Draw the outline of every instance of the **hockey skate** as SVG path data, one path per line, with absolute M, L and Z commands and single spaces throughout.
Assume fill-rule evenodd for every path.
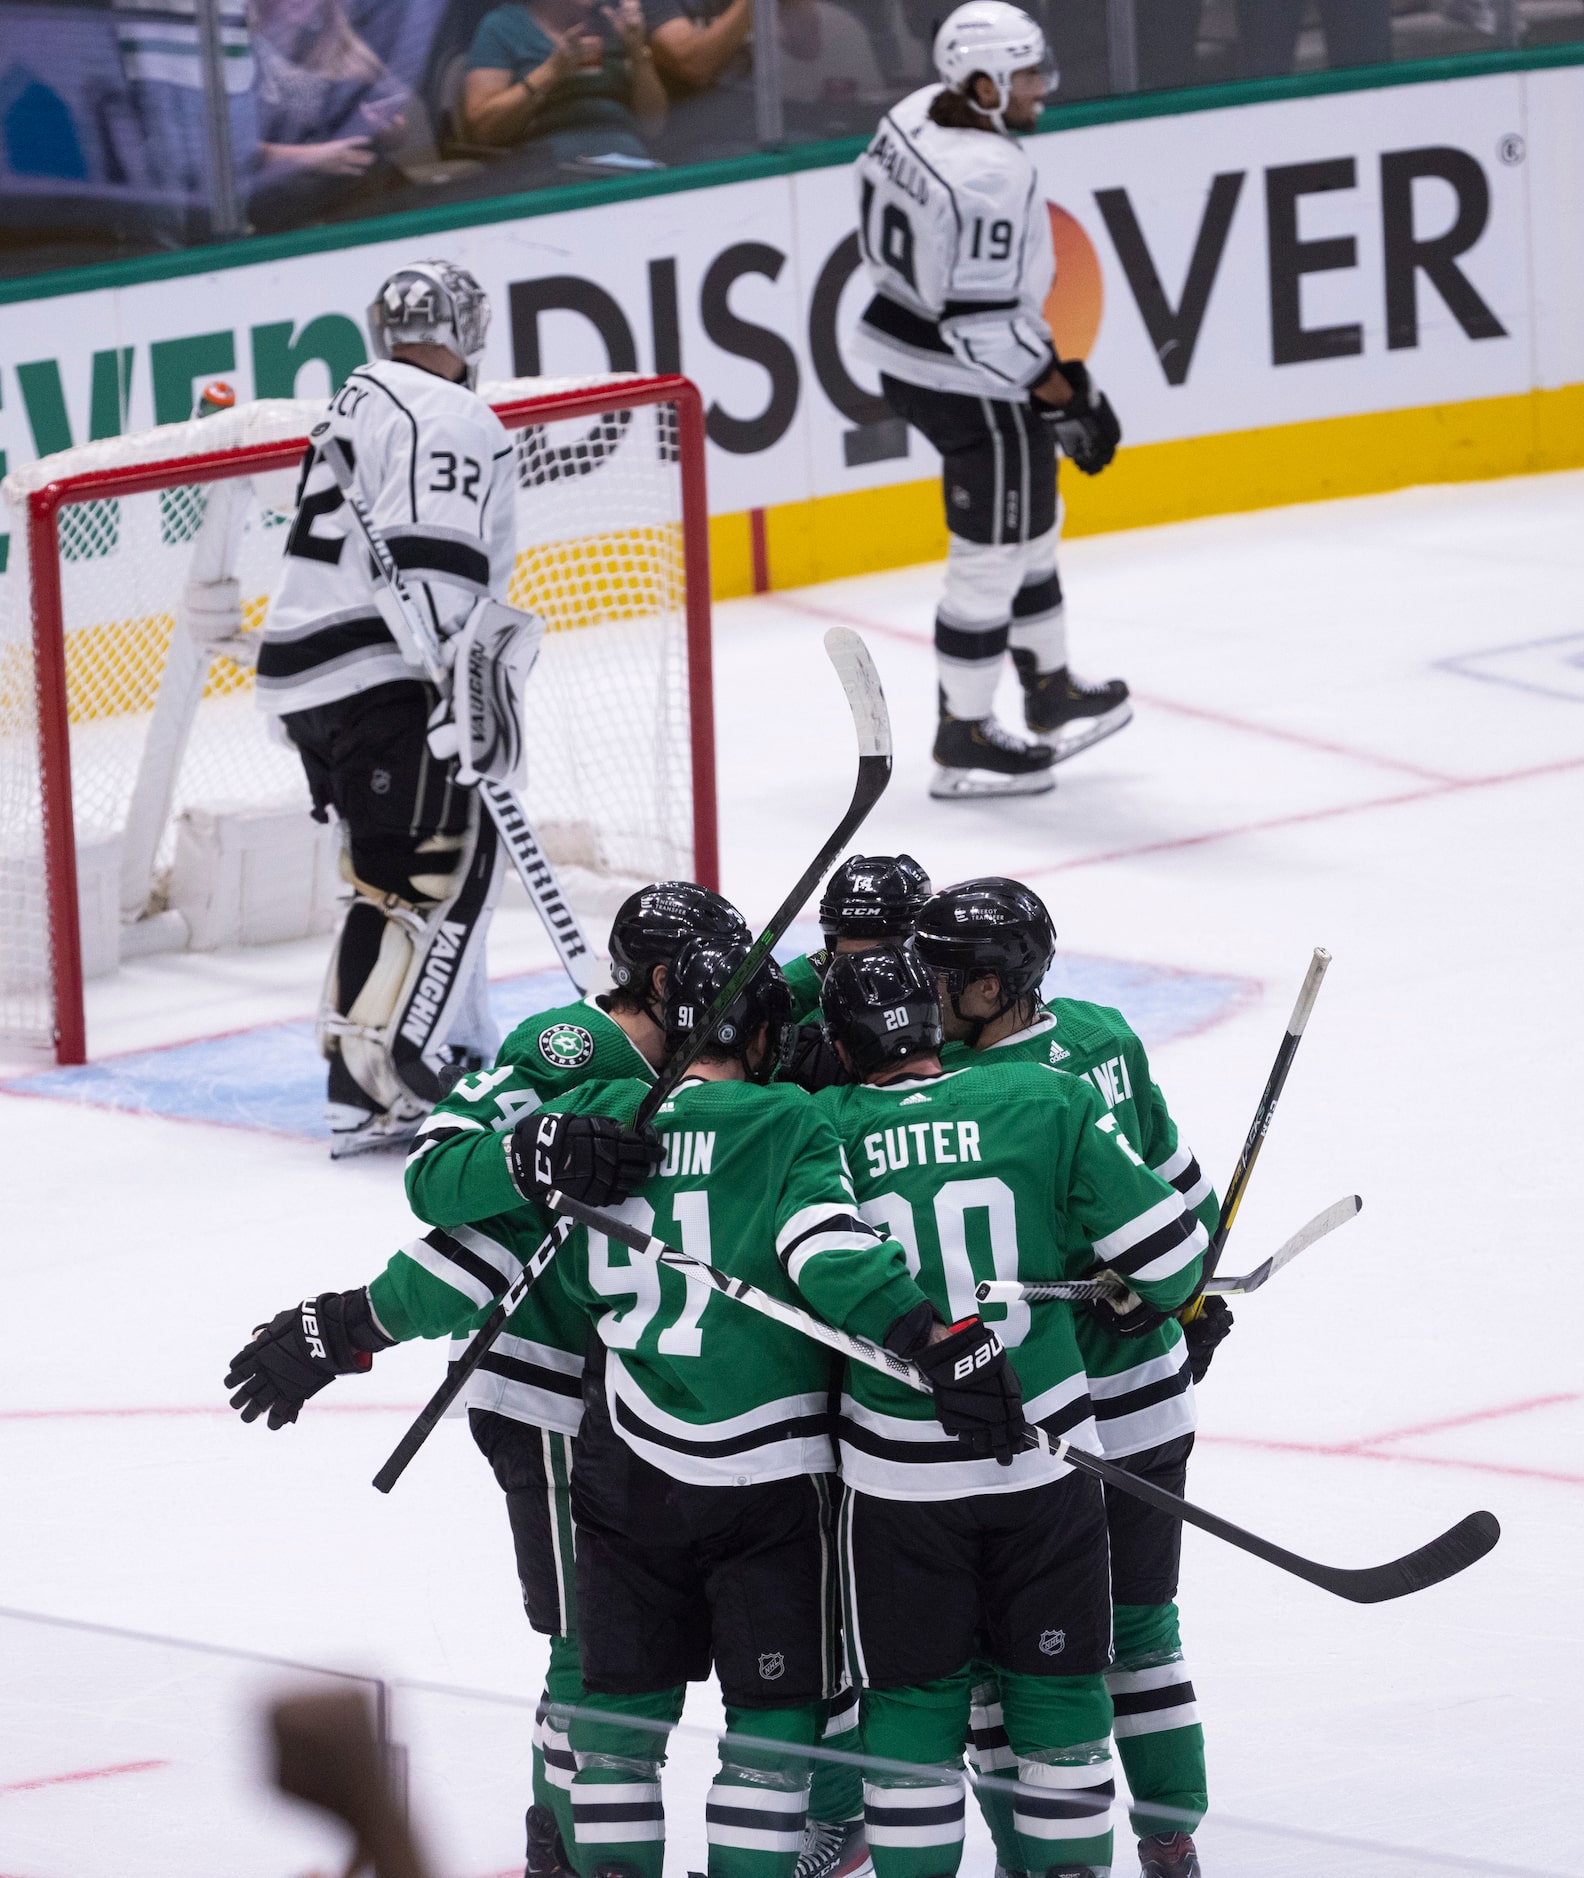
M 1012 656 L 1024 693 L 1025 722 L 1030 732 L 1053 751 L 1052 763 L 1062 763 L 1122 729 L 1131 721 L 1133 712 L 1126 683 L 1118 678 L 1095 684 L 1074 677 L 1065 665 L 1052 673 L 1038 674 L 1034 653 L 1014 648 Z
M 795 1868 L 794 1878 L 872 1878 L 874 1867 L 869 1853 L 863 1819 L 841 1822 L 808 1821 L 804 1829 L 802 1844 Z
M 929 792 L 933 798 L 946 800 L 983 797 L 1044 794 L 1055 788 L 1055 778 L 1049 773 L 1056 757 L 1045 743 L 1026 743 L 1008 733 L 992 716 L 977 720 L 956 719 L 948 713 L 943 699 L 933 753 L 936 768 Z
M 380 1110 L 353 1077 L 338 1052 L 330 1057 L 325 1118 L 330 1131 L 330 1159 L 337 1160 L 364 1153 L 405 1146 L 413 1138 L 429 1107 L 411 1097 L 401 1097 L 387 1109 Z
M 1140 1878 L 1201 1878 L 1201 1869 L 1192 1837 L 1186 1831 L 1167 1834 L 1158 1834 L 1139 1839 Z
M 549 1808 L 535 1804 L 526 1813 L 526 1858 L 524 1878 L 575 1878 L 553 1815 Z

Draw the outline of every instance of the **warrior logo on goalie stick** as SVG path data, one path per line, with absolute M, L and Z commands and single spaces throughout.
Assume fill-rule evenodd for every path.
M 539 1048 L 546 1061 L 554 1067 L 568 1070 L 580 1068 L 590 1060 L 594 1052 L 595 1044 L 592 1034 L 581 1026 L 570 1023 L 559 1023 L 549 1027 L 539 1038 Z

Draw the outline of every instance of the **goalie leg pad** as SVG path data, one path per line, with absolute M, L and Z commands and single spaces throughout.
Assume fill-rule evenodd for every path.
M 496 832 L 475 797 L 466 797 L 475 825 L 460 847 L 433 836 L 410 845 L 406 884 L 450 886 L 447 898 L 416 904 L 390 893 L 377 897 L 360 878 L 338 940 L 320 1021 L 321 1049 L 336 1054 L 374 1110 L 416 1120 L 446 1091 L 441 1073 L 453 1066 L 452 1045 L 476 1057 L 494 1048 L 482 978 L 488 925 L 499 890 L 503 859 Z M 458 854 L 460 866 L 430 875 L 423 870 L 437 852 Z

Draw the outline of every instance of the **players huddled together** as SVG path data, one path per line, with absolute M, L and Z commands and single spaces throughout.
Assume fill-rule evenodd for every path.
M 718 1677 L 728 1724 L 705 1810 L 711 1878 L 947 1878 L 963 1855 L 966 1752 L 1002 1872 L 1102 1878 L 1112 1869 L 1113 1754 L 1123 1761 L 1143 1878 L 1195 1878 L 1194 1830 L 1207 1806 L 1203 1739 L 1178 1632 L 1179 1523 L 1029 1443 L 1032 1426 L 1180 1495 L 1194 1439 L 1194 1390 L 1231 1318 L 1220 1298 L 1195 1299 L 1218 1202 L 1155 1085 L 1143 1045 L 1118 1011 L 1042 992 L 1056 949 L 1049 912 L 1026 885 L 991 876 L 933 892 L 920 865 L 907 856 L 849 858 L 821 899 L 822 950 L 748 978 L 649 1125 L 638 1110 L 748 954 L 749 927 L 718 893 L 673 880 L 627 899 L 610 930 L 611 989 L 529 1019 L 432 1109 L 411 1144 L 405 1186 L 422 1231 L 366 1285 L 284 1309 L 235 1356 L 226 1383 L 244 1420 L 287 1426 L 311 1396 L 399 1341 L 450 1336 L 456 1356 L 557 1222 L 550 1196 L 593 1206 L 917 1366 L 930 1391 L 852 1360 L 590 1224 L 572 1230 L 466 1385 L 469 1426 L 503 1489 L 528 1621 L 550 1640 L 526 1827 L 529 1878 L 661 1878 L 665 1828 L 658 1773 L 689 1682 Z M 1120 1280 L 1120 1301 L 979 1303 L 980 1282 L 1096 1278 Z

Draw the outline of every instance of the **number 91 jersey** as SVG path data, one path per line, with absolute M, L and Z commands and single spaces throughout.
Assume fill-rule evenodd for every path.
M 904 382 L 959 394 L 1019 401 L 1051 364 L 1055 352 L 1043 309 L 1054 279 L 1055 265 L 1049 218 L 1033 165 L 1018 142 L 998 132 L 942 127 L 929 117 L 929 107 L 942 88 L 931 85 L 909 96 L 888 112 L 855 168 L 861 253 L 876 294 L 857 325 L 855 354 Z
M 376 605 L 368 559 L 320 446 L 328 435 L 339 437 L 353 464 L 354 486 L 407 578 L 410 590 L 441 638 L 460 627 L 478 598 L 506 600 L 515 561 L 514 460 L 510 437 L 488 404 L 469 389 L 402 361 L 381 360 L 355 371 L 335 395 L 305 454 L 295 511 L 260 648 L 257 685 L 261 706 L 275 715 L 310 709 L 386 683 L 423 676 L 402 654 Z

